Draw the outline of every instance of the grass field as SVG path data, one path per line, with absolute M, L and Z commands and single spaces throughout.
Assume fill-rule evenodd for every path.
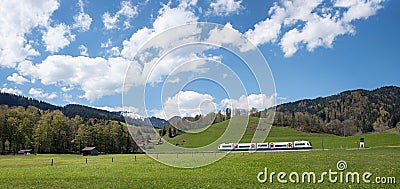
M 75 155 L 48 155 L 26 156 L 0 156 L 0 163 L 0 188 L 399 188 L 400 170 L 400 148 L 387 147 L 361 150 L 337 150 L 300 152 L 238 153 L 230 154 L 223 159 L 211 165 L 199 168 L 187 169 L 169 167 L 154 160 L 145 155 L 102 155 L 95 157 L 89 157 L 86 165 L 86 157 Z M 397 184 L 389 184 L 355 183 L 331 183 L 326 176 L 324 183 L 278 183 L 276 176 L 272 182 L 260 183 L 257 179 L 257 174 L 263 171 L 266 166 L 270 172 L 296 172 L 300 173 L 314 171 L 319 181 L 321 172 L 338 171 L 335 164 L 340 160 L 346 161 L 348 166 L 343 172 L 358 172 L 362 174 L 367 171 L 373 174 L 369 180 L 373 180 L 376 176 L 385 177 L 395 177 Z M 179 161 L 175 155 L 169 156 Z M 51 167 L 51 159 L 55 161 Z M 213 158 L 207 156 L 204 158 Z
M 231 153 L 224 158 L 208 166 L 188 169 L 171 167 L 163 164 L 143 154 L 100 155 L 95 157 L 84 157 L 80 155 L 61 155 L 44 154 L 25 156 L 0 156 L 0 188 L 400 188 L 400 135 L 393 131 L 377 134 L 367 134 L 349 137 L 343 137 L 326 134 L 307 133 L 299 132 L 293 129 L 284 127 L 273 127 L 266 141 L 279 141 L 310 140 L 316 150 L 308 151 L 241 153 Z M 194 147 L 210 143 L 214 138 L 224 132 L 226 126 L 224 122 L 212 126 L 205 131 L 196 135 L 190 134 L 184 134 L 170 140 L 186 147 Z M 345 175 L 341 182 L 332 183 L 326 175 L 323 183 L 308 183 L 308 177 L 303 183 L 301 177 L 303 172 L 314 172 L 316 176 L 316 182 L 321 179 L 321 174 L 330 170 L 342 174 L 356 172 L 360 174 L 360 183 L 345 182 Z M 160 158 L 166 158 L 173 162 L 180 162 L 190 160 L 193 155 L 197 159 L 218 159 L 216 153 L 196 153 L 194 154 L 160 154 Z M 260 183 L 257 178 L 258 173 L 264 171 L 267 166 L 269 175 L 275 171 L 272 184 L 269 179 L 264 183 Z M 291 183 L 288 176 L 292 171 L 300 174 L 299 183 Z M 284 179 L 289 183 L 279 183 L 276 175 L 279 171 L 288 174 Z M 341 160 L 347 162 L 347 169 L 340 171 L 336 168 L 336 163 Z M 360 137 L 365 137 L 367 149 L 357 149 Z M 369 179 L 372 183 L 364 183 L 362 177 L 363 172 L 369 172 L 373 175 Z M 241 142 L 247 142 L 251 140 L 252 129 L 248 129 Z M 383 184 L 373 183 L 377 177 L 383 177 L 392 183 Z M 257 120 L 252 118 L 250 125 L 254 125 Z M 330 150 L 322 150 L 322 138 L 324 142 L 324 148 Z

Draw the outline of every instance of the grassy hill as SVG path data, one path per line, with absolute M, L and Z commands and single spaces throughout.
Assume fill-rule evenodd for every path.
M 400 136 L 393 128 L 382 133 L 363 134 L 354 136 L 347 136 L 347 137 L 330 134 L 301 132 L 289 127 L 273 126 L 266 141 L 271 142 L 303 140 L 308 140 L 312 142 L 314 148 L 357 148 L 359 145 L 359 138 L 365 138 L 366 147 L 389 146 L 400 146 Z M 193 148 L 209 144 L 220 137 L 224 133 L 230 121 L 228 120 L 214 124 L 202 132 L 198 133 L 183 133 L 173 138 L 166 137 L 165 139 L 171 143 L 187 148 Z M 246 130 L 240 142 L 250 142 L 253 136 L 254 132 L 260 118 L 250 117 Z

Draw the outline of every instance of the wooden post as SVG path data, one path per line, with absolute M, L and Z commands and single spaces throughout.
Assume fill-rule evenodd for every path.
M 113 156 L 112 158 L 112 163 L 113 161 Z
M 86 157 L 86 165 L 88 163 L 88 159 Z
M 52 158 L 51 162 L 51 166 L 53 166 L 53 162 L 54 160 Z
M 157 154 L 157 160 L 158 158 L 158 152 Z
M 135 156 L 135 162 L 136 160 L 136 154 Z
M 177 159 L 178 157 L 178 152 L 176 155 Z

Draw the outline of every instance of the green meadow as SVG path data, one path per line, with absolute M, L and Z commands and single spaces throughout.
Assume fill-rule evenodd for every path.
M 143 154 L 139 155 L 130 154 L 118 155 L 100 155 L 96 157 L 84 157 L 79 155 L 61 155 L 1 156 L 0 161 L 0 188 L 399 188 L 400 170 L 400 148 L 392 147 L 381 147 L 372 149 L 356 150 L 318 150 L 303 152 L 271 152 L 249 153 L 231 153 L 221 160 L 204 167 L 187 169 L 170 167 L 154 160 Z M 370 183 L 364 183 L 361 179 L 360 183 L 344 182 L 331 183 L 326 176 L 323 183 L 312 183 L 304 182 L 294 183 L 279 183 L 276 177 L 273 177 L 272 183 L 268 180 L 264 183 L 260 183 L 257 179 L 257 175 L 267 167 L 269 174 L 281 172 L 296 172 L 300 175 L 304 172 L 315 172 L 318 181 L 322 173 L 331 170 L 340 173 L 335 165 L 340 160 L 347 161 L 347 169 L 341 172 L 357 172 L 361 175 L 365 172 L 369 172 L 373 175 L 369 178 Z M 373 183 L 376 177 L 395 178 L 395 183 L 379 184 Z M 169 157 L 180 161 L 174 154 Z M 51 167 L 51 159 L 55 161 Z M 212 158 L 212 156 L 205 156 L 205 158 Z
M 176 168 L 165 165 L 143 154 L 102 155 L 90 157 L 84 157 L 80 155 L 45 154 L 22 156 L 0 156 L 0 188 L 399 188 L 400 176 L 400 137 L 394 130 L 376 134 L 369 134 L 347 137 L 313 133 L 305 133 L 284 127 L 273 127 L 266 141 L 281 141 L 308 140 L 313 143 L 314 151 L 263 152 L 251 153 L 246 152 L 232 153 L 210 165 L 198 168 Z M 221 122 L 198 134 L 184 134 L 170 140 L 186 147 L 194 147 L 209 143 L 215 137 L 225 130 L 226 123 Z M 318 183 L 321 178 L 321 174 L 330 170 L 342 175 L 355 172 L 361 175 L 367 172 L 371 173 L 369 179 L 370 183 L 365 183 L 360 175 L 360 182 L 347 182 L 343 176 L 341 183 L 339 176 L 336 182 L 331 182 L 327 176 L 322 177 L 324 182 Z M 303 183 L 301 175 L 305 172 L 314 172 L 316 176 L 316 182 L 308 183 L 307 177 Z M 182 154 L 160 154 L 160 158 L 169 158 L 173 161 L 182 161 Z M 268 168 L 268 178 L 265 183 L 260 183 L 256 176 Z M 197 153 L 191 156 L 205 158 L 216 158 L 213 153 Z M 291 182 L 288 175 L 292 172 L 300 174 L 299 182 Z M 341 160 L 347 162 L 347 169 L 340 171 L 337 167 L 337 162 Z M 367 149 L 358 149 L 358 142 L 361 137 L 365 138 Z M 288 183 L 280 183 L 277 178 L 279 171 L 287 174 L 284 179 Z M 251 128 L 243 136 L 242 143 L 251 140 Z M 376 183 L 377 176 L 379 182 L 383 178 L 386 184 Z M 323 141 L 325 150 L 321 150 Z M 270 176 L 274 172 L 271 183 Z M 265 174 L 262 174 L 260 178 L 264 178 Z

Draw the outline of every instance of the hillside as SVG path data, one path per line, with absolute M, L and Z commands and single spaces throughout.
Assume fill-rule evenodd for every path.
M 400 136 L 393 128 L 382 133 L 363 134 L 355 136 L 344 137 L 331 134 L 302 132 L 292 128 L 277 126 L 273 126 L 270 131 L 266 140 L 266 141 L 271 142 L 303 140 L 307 140 L 312 142 L 314 148 L 323 148 L 328 149 L 341 148 L 358 148 L 360 138 L 365 138 L 366 143 L 366 147 L 385 146 L 400 146 Z M 167 135 L 163 138 L 171 143 L 182 147 L 191 148 L 204 146 L 211 143 L 220 137 L 226 129 L 230 121 L 228 120 L 212 125 L 204 131 L 197 134 L 183 133 L 173 138 L 169 138 Z M 257 117 L 250 117 L 246 130 L 240 142 L 251 142 L 254 132 L 259 120 Z M 234 141 L 225 141 L 228 142 L 236 142 Z
M 73 104 L 69 104 L 63 107 L 53 105 L 49 103 L 26 97 L 12 94 L 4 93 L 0 93 L 0 105 L 6 105 L 10 107 L 14 107 L 21 106 L 25 108 L 32 106 L 37 108 L 41 110 L 60 110 L 66 117 L 72 118 L 78 115 L 84 118 L 94 118 L 107 120 L 124 121 L 123 116 L 117 113 L 85 106 L 81 105 Z
M 367 90 L 356 90 L 346 91 L 339 94 L 321 98 L 309 99 L 283 104 L 276 107 L 277 112 L 275 118 L 274 125 L 288 126 L 294 128 L 300 131 L 332 133 L 332 134 L 345 136 L 359 133 L 378 132 L 382 132 L 386 130 L 400 125 L 400 88 L 395 86 L 388 86 L 369 91 Z

